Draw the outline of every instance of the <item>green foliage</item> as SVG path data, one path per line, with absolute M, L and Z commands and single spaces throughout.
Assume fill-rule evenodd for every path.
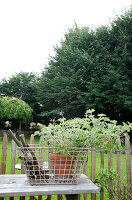
M 110 27 L 101 27 L 93 31 L 86 27 L 80 28 L 76 25 L 65 34 L 64 40 L 62 40 L 60 45 L 55 47 L 55 56 L 50 58 L 48 66 L 43 72 L 37 87 L 38 95 L 37 93 L 37 98 L 41 105 L 41 115 L 50 118 L 48 119 L 58 118 L 61 111 L 64 112 L 65 118 L 83 117 L 87 109 L 94 108 L 98 113 L 102 112 L 107 114 L 110 118 L 114 118 L 121 121 L 126 121 L 131 119 L 132 111 L 132 72 L 131 68 L 132 62 L 132 8 L 112 22 Z
M 107 169 L 101 169 L 101 171 L 99 175 L 99 177 L 100 178 L 96 179 L 94 183 L 98 185 L 100 187 L 100 191 L 104 192 L 105 191 L 109 192 L 109 195 L 113 197 L 113 199 L 118 199 L 119 195 L 118 191 L 119 193 L 120 191 L 120 198 L 123 200 L 123 199 L 127 199 L 128 194 L 130 197 L 131 195 L 131 191 L 127 191 L 127 184 L 125 179 L 124 181 L 124 178 L 121 179 L 122 183 L 118 183 L 118 179 L 122 177 L 118 177 L 118 175 L 116 171 L 112 168 L 109 171 L 109 173 Z M 112 187 L 112 188 L 109 187 L 109 183 L 111 183 Z M 122 189 L 119 191 L 118 187 Z M 103 184 L 103 188 L 102 186 Z
M 18 120 L 22 120 L 23 123 L 27 123 L 31 118 L 33 110 L 32 109 L 30 106 L 20 99 L 13 97 L 0 97 L 0 119 L 8 120 L 13 119 Z
M 40 135 L 44 135 L 44 141 L 45 145 L 51 146 L 58 147 L 66 153 L 67 153 L 68 148 L 72 147 L 81 148 L 91 148 L 95 147 L 98 149 L 106 151 L 110 151 L 113 149 L 120 149 L 119 144 L 117 140 L 121 134 L 123 134 L 127 135 L 127 131 L 129 133 L 132 128 L 132 124 L 128 122 L 128 124 L 124 123 L 121 125 L 117 125 L 117 121 L 113 120 L 110 120 L 106 115 L 102 114 L 100 114 L 96 117 L 92 114 L 94 111 L 94 109 L 86 111 L 86 115 L 85 118 L 76 118 L 69 120 L 67 120 L 64 118 L 59 119 L 59 124 L 55 124 L 55 123 L 51 124 L 50 123 L 48 127 L 45 126 L 42 130 L 41 132 L 36 132 L 35 135 L 39 134 Z
M 34 73 L 21 72 L 19 73 L 14 75 L 8 80 L 5 79 L 0 82 L 0 95 L 1 95 L 19 98 L 28 103 L 33 110 L 33 117 L 37 122 L 38 118 L 37 115 L 40 111 L 40 107 L 36 99 L 36 83 L 37 83 L 39 79 L 38 78 Z

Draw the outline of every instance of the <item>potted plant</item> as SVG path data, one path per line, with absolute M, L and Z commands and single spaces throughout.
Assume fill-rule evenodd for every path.
M 79 161 L 84 158 L 83 150 L 95 147 L 98 149 L 109 152 L 113 149 L 119 149 L 120 147 L 117 141 L 121 134 L 127 136 L 127 132 L 129 132 L 132 128 L 132 123 L 124 123 L 118 126 L 117 121 L 109 119 L 106 115 L 102 114 L 97 115 L 97 117 L 93 116 L 94 109 L 87 111 L 84 118 L 76 118 L 69 120 L 62 118 L 58 120 L 58 123 L 49 124 L 48 128 L 45 126 L 40 132 L 36 132 L 35 135 L 44 135 L 44 140 L 43 142 L 45 146 L 53 147 L 51 153 L 49 153 L 49 158 L 51 162 L 52 167 L 57 176 L 61 177 L 59 171 L 62 171 L 63 176 L 67 177 L 68 175 L 72 173 L 72 169 L 75 162 L 75 160 L 79 159 Z M 60 169 L 60 165 L 66 168 L 66 164 L 68 164 L 69 168 L 67 168 L 68 172 L 64 169 Z M 72 152 L 71 149 L 75 149 Z M 57 161 L 57 163 L 54 162 Z

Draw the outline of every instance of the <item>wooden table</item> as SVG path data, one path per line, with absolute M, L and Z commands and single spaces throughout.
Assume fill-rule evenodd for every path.
M 89 180 L 87 176 L 82 174 L 78 185 L 50 185 L 36 186 L 32 186 L 28 183 L 27 178 L 25 174 L 13 174 L 11 175 L 0 175 L 0 197 L 6 197 L 25 196 L 29 196 L 48 195 L 60 195 L 65 194 L 66 198 L 68 199 L 72 199 L 77 200 L 78 198 L 78 194 L 98 193 L 99 193 L 99 188 L 93 184 L 94 183 L 90 180 Z

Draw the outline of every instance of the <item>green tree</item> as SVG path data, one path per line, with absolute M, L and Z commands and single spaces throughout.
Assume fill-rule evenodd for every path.
M 26 124 L 31 120 L 32 113 L 33 111 L 31 107 L 26 103 L 20 99 L 13 97 L 0 97 L 0 119 L 3 120 L 14 120 L 19 121 L 19 130 L 21 130 L 21 123 Z
M 60 45 L 55 47 L 55 56 L 51 57 L 47 68 L 43 72 L 37 87 L 37 98 L 41 105 L 41 115 L 46 117 L 53 118 L 58 115 L 62 111 L 67 118 L 76 117 L 82 117 L 87 109 L 94 108 L 98 113 L 101 112 L 105 113 L 111 118 L 116 118 L 119 122 L 123 117 L 123 121 L 130 119 L 132 112 L 132 72 L 131 68 L 132 60 L 131 52 L 132 48 L 132 7 L 131 9 L 113 21 L 109 27 L 103 26 L 93 31 L 86 27 L 80 28 L 76 25 L 65 34 L 64 40 L 62 40 Z
M 9 80 L 3 79 L 0 83 L 0 94 L 5 96 L 9 96 L 11 97 L 13 96 L 21 99 L 30 105 L 33 109 L 33 115 L 34 121 L 38 121 L 39 120 L 37 116 L 40 111 L 40 107 L 36 99 L 36 84 L 38 81 L 38 76 L 35 74 L 34 73 L 20 72 L 20 73 L 13 75 Z

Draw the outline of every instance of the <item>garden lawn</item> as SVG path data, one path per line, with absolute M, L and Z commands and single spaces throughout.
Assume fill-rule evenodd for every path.
M 12 139 L 8 138 L 7 156 L 6 163 L 6 174 L 10 174 L 11 170 L 11 149 L 12 143 L 11 145 L 11 140 Z M 121 157 L 121 161 L 122 175 L 122 179 L 125 180 L 126 180 L 126 161 L 125 154 L 122 154 Z M 100 168 L 100 153 L 96 153 L 96 165 L 95 178 L 99 178 Z M 91 152 L 89 152 L 88 155 L 88 176 L 90 179 L 91 175 Z M 108 169 L 108 154 L 104 154 L 104 165 L 105 169 Z M 113 165 L 113 167 L 116 171 L 117 166 L 116 159 L 116 154 L 113 154 L 113 161 L 112 159 Z M 16 153 L 16 164 L 19 163 L 20 163 L 20 159 L 18 159 L 18 158 L 20 154 L 18 153 Z M 1 159 L 2 147 L 2 141 L 0 141 L 0 157 Z M 108 193 L 106 192 L 105 191 L 104 196 L 105 194 L 104 199 L 107 200 L 108 198 Z M 35 137 L 35 143 L 38 144 L 39 142 L 39 137 Z M 29 143 L 30 140 L 29 137 L 26 137 L 25 140 L 26 143 Z M 57 196 L 55 194 L 53 197 L 52 195 L 52 200 L 57 200 Z M 21 173 L 20 170 L 15 170 L 15 174 L 19 174 Z M 100 198 L 100 194 L 97 194 L 97 198 L 95 199 L 99 200 Z M 15 197 L 15 200 L 20 199 L 17 197 Z M 83 199 L 83 195 L 81 195 L 81 200 Z M 47 199 L 46 198 L 44 195 L 43 200 Z M 30 198 L 28 197 L 26 197 L 26 200 Z M 10 198 L 5 198 L 6 200 Z M 87 196 L 90 197 L 90 195 Z M 90 199 L 89 197 L 88 199 Z M 132 149 L 132 146 L 131 147 Z M 65 197 L 64 198 L 65 200 Z

